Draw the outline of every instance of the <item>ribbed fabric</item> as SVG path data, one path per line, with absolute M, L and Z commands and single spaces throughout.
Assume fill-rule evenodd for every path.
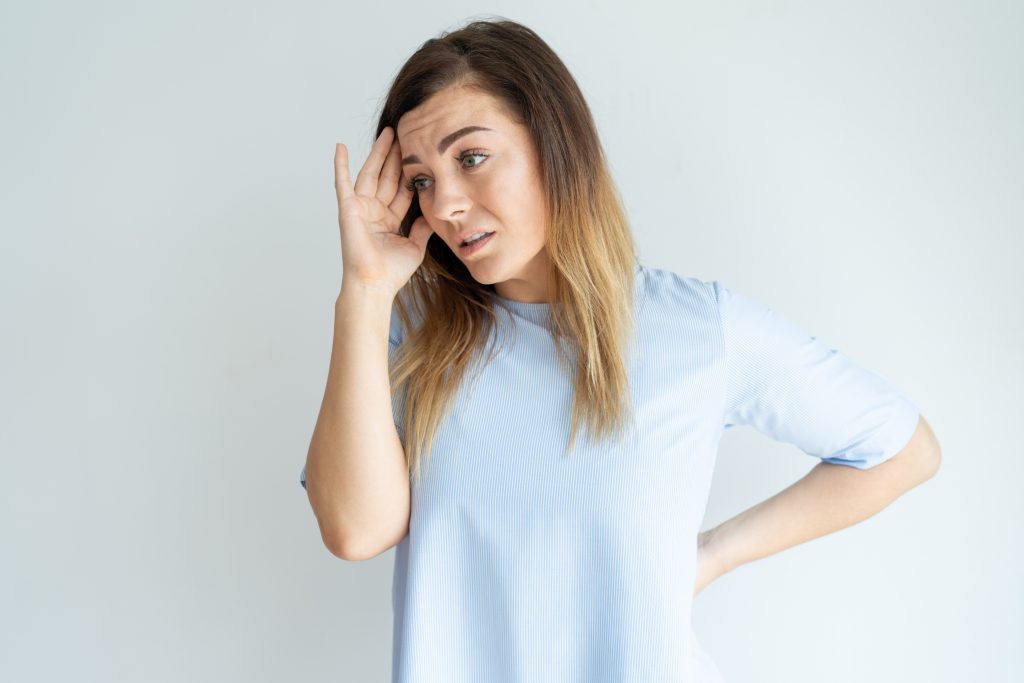
M 918 406 L 878 374 L 861 367 L 764 306 L 711 282 L 637 265 L 637 336 L 628 363 L 636 419 L 621 442 L 592 444 L 581 431 L 573 454 L 562 456 L 569 432 L 573 380 L 559 367 L 550 333 L 550 305 L 499 299 L 499 328 L 513 335 L 489 338 L 498 354 L 462 387 L 451 415 L 441 425 L 423 482 L 413 490 L 409 534 L 396 546 L 392 596 L 394 614 L 393 683 L 540 683 L 659 682 L 716 683 L 724 679 L 697 640 L 690 622 L 698 534 L 706 505 L 722 430 L 745 424 L 830 462 L 865 468 L 887 460 L 907 443 L 917 423 Z M 390 339 L 392 354 L 405 335 L 395 314 Z M 403 398 L 397 391 L 393 404 L 396 425 L 402 425 Z

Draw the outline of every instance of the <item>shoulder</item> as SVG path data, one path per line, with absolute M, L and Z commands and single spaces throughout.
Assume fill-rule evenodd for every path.
M 723 288 L 718 280 L 706 280 L 693 276 L 688 276 L 666 269 L 640 265 L 638 269 L 638 295 L 655 307 L 706 315 L 717 311 L 720 292 Z
M 724 324 L 760 324 L 781 318 L 773 308 L 763 303 L 759 298 L 749 296 L 730 288 L 719 279 L 707 280 L 692 276 L 687 276 L 668 270 L 642 266 L 640 271 L 646 290 L 646 296 L 662 305 L 666 305 L 675 310 L 685 310 L 695 313 L 713 314 Z

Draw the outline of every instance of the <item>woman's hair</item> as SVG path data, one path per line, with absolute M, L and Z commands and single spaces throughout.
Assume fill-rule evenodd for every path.
M 479 20 L 426 41 L 405 63 L 390 86 L 374 137 L 436 93 L 450 87 L 469 87 L 496 97 L 509 117 L 526 127 L 535 146 L 547 203 L 546 247 L 551 261 L 552 330 L 559 361 L 575 378 L 571 431 L 566 451 L 572 450 L 580 423 L 588 425 L 592 439 L 620 435 L 633 414 L 627 369 L 628 350 L 633 331 L 634 279 L 637 257 L 626 215 L 608 169 L 592 115 L 575 80 L 553 50 L 532 30 L 511 20 Z M 469 369 L 482 361 L 483 347 L 495 323 L 494 285 L 481 285 L 437 234 L 430 237 L 423 262 L 395 299 L 396 310 L 407 331 L 389 372 L 393 392 L 404 388 L 404 443 L 411 478 L 419 480 L 421 452 L 427 460 L 436 433 Z M 406 237 L 414 220 L 422 214 L 416 195 L 400 229 Z M 413 329 L 404 294 L 417 311 L 419 324 Z

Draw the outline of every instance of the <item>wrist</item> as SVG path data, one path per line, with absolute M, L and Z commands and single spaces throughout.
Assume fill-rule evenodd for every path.
M 390 286 L 351 279 L 344 279 L 336 301 L 336 305 L 346 301 L 369 301 L 386 303 L 389 308 L 397 294 Z

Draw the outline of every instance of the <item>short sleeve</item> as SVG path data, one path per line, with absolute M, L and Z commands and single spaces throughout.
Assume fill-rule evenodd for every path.
M 833 349 L 772 309 L 713 281 L 722 327 L 726 375 L 723 429 L 746 424 L 778 441 L 789 443 L 826 462 L 866 469 L 890 459 L 908 443 L 919 421 L 918 405 L 881 375 L 854 362 L 837 349 Z
M 389 364 L 394 357 L 396 351 L 404 338 L 404 329 L 397 311 L 397 306 L 393 305 L 391 310 L 388 339 L 389 351 L 388 349 Z M 396 426 L 400 426 L 397 414 L 401 406 L 401 401 L 393 400 L 393 414 L 395 418 Z M 306 467 L 302 466 L 300 473 L 299 482 L 304 490 L 306 487 Z

